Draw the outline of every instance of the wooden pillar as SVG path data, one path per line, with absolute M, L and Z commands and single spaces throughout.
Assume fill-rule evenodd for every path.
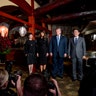
M 34 0 L 31 0 L 32 13 L 32 15 L 28 17 L 29 21 L 29 22 L 31 25 L 29 28 L 29 32 L 33 32 L 32 33 L 35 38 L 35 23 L 34 10 Z
M 29 28 L 29 32 L 31 32 L 34 36 L 35 34 L 35 20 L 34 16 L 30 16 L 28 17 L 29 21 L 29 22 L 31 25 Z

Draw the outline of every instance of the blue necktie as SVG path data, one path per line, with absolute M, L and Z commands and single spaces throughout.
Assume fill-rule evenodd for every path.
M 59 47 L 60 38 L 61 37 L 57 36 L 57 44 Z
M 79 38 L 75 38 L 74 42 L 76 46 L 78 39 Z

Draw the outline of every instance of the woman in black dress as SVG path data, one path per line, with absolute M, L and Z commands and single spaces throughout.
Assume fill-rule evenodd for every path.
M 33 36 L 31 32 L 29 35 L 29 37 L 27 41 L 26 41 L 24 49 L 25 51 L 25 56 L 27 56 L 27 62 L 29 70 L 29 74 L 31 74 L 33 71 L 33 66 L 36 62 L 36 42 L 37 41 L 33 40 Z
M 40 33 L 40 37 L 37 41 L 38 51 L 39 62 L 40 66 L 40 70 L 42 73 L 45 69 L 46 71 L 47 58 L 49 54 L 48 53 L 48 41 L 46 37 L 45 39 L 45 33 L 43 32 Z

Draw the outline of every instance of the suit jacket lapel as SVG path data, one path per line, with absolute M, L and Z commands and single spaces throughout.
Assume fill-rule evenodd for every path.
M 74 36 L 72 39 L 73 44 L 75 44 L 74 41 Z
M 77 45 L 79 41 L 80 43 L 81 38 L 79 36 L 77 43 Z
M 57 47 L 57 36 L 55 36 L 55 41 Z
M 62 38 L 62 36 L 60 36 L 60 38 L 59 45 L 60 45 Z
M 78 37 L 78 40 L 76 46 L 78 43 L 79 41 L 80 43 L 80 37 Z M 74 38 L 73 36 L 72 41 L 74 44 L 75 46 Z

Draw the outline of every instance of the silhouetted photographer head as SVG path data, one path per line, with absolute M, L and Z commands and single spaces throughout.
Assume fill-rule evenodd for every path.
M 47 85 L 47 81 L 46 81 L 45 77 L 40 74 L 31 74 L 31 75 L 27 77 L 24 83 L 24 96 L 46 96 L 46 95 L 48 91 Z

